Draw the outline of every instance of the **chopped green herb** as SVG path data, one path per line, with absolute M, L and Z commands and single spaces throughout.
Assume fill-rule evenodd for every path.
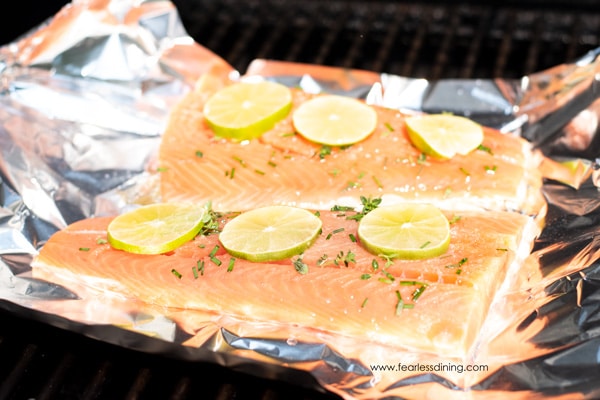
M 449 220 L 449 224 L 451 224 L 451 225 L 459 221 L 462 217 L 463 216 L 457 215 L 453 215 L 451 219 Z
M 206 247 L 206 245 L 202 243 L 197 245 L 199 246 L 198 247 L 202 249 Z
M 267 164 L 272 167 L 276 167 L 277 165 L 276 163 L 272 161 L 268 161 Z
M 420 153 L 417 160 L 417 164 L 424 164 L 426 161 L 427 156 L 424 152 Z
M 459 275 L 462 273 L 462 268 L 461 270 L 460 268 L 456 270 L 456 274 Z
M 460 166 L 460 171 L 467 176 L 470 176 L 470 174 L 465 168 L 461 167 Z
M 280 135 L 282 137 L 290 137 L 295 136 L 296 133 L 293 131 L 289 132 L 285 132 Z
M 324 159 L 324 158 L 332 153 L 332 149 L 331 147 L 327 145 L 323 145 L 320 149 L 318 154 L 320 159 Z
M 485 171 L 489 174 L 494 174 L 496 172 L 497 168 L 497 166 L 495 165 L 491 166 L 484 166 Z
M 300 256 L 293 260 L 293 264 L 296 271 L 301 274 L 303 275 L 308 273 L 308 265 L 303 262 L 301 256 Z
M 97 245 L 98 243 L 99 245 L 108 243 L 108 241 L 104 238 L 98 238 L 96 241 Z
M 484 145 L 480 144 L 477 148 L 477 150 L 483 151 L 489 153 L 491 155 L 493 154 L 491 148 L 488 147 Z
M 166 167 L 157 167 L 156 170 L 156 172 L 165 172 L 169 169 Z
M 204 154 L 202 151 L 198 150 L 196 150 L 195 155 L 200 158 L 202 158 Z
M 463 258 L 459 261 L 457 263 L 446 265 L 445 268 L 459 268 L 463 265 L 468 261 L 468 258 L 464 257 L 466 258 Z
M 340 174 L 341 172 L 341 170 L 337 168 L 334 169 L 329 172 L 333 177 L 334 175 L 334 177 Z
M 88 251 L 91 249 L 88 247 L 79 247 L 79 251 Z
M 348 235 L 351 241 L 352 242 L 356 243 L 357 241 L 357 240 L 354 234 L 351 233 Z
M 385 122 L 384 125 L 388 130 L 388 131 L 393 132 L 394 130 L 394 129 L 389 122 Z
M 326 254 L 324 254 L 318 259 L 317 264 L 317 265 L 321 266 L 324 265 L 328 258 L 328 255 Z
M 395 310 L 396 315 L 400 315 L 404 308 L 405 303 L 404 302 L 402 298 L 401 294 L 398 290 L 397 292 L 396 290 L 397 302 Z
M 380 278 L 379 281 L 385 283 L 390 284 L 394 282 L 395 281 L 395 277 L 393 275 L 386 271 L 383 271 L 383 275 L 384 273 L 385 277 Z
M 230 258 L 228 265 L 227 272 L 229 272 L 233 271 L 234 267 L 234 264 L 236 259 L 234 258 Z
M 231 179 L 233 179 L 235 174 L 235 167 L 232 167 L 231 170 L 229 170 L 225 172 L 225 176 L 227 176 Z
M 334 205 L 331 209 L 331 211 L 354 211 L 354 207 L 346 206 Z
M 368 299 L 367 297 L 366 297 L 361 304 L 361 308 L 363 308 L 367 305 Z
M 509 250 L 506 248 L 497 248 L 496 250 L 500 251 L 504 251 L 505 252 Z
M 400 287 L 401 286 L 414 286 L 420 284 L 420 282 L 412 280 L 412 281 L 403 280 L 399 282 Z
M 197 263 L 197 268 L 200 273 L 200 275 L 204 276 L 205 264 L 204 260 L 198 260 Z
M 237 156 L 233 156 L 233 159 L 239 162 L 242 166 L 246 167 L 246 164 L 244 160 Z
M 210 259 L 215 265 L 220 266 L 222 264 L 221 260 L 220 260 L 214 256 L 211 256 Z
M 431 241 L 427 241 L 421 245 L 420 248 L 420 249 L 424 249 L 425 248 L 430 244 L 431 244 Z
M 348 181 L 346 185 L 346 186 L 345 190 L 350 190 L 356 187 L 360 186 L 360 183 L 355 181 Z
M 366 274 L 362 274 L 360 278 L 362 279 L 360 280 L 367 280 L 371 278 L 371 274 L 365 273 Z
M 215 245 L 209 254 L 209 257 L 214 257 L 220 248 L 220 246 L 219 245 Z
M 427 285 L 420 285 L 412 294 L 412 300 L 413 302 L 417 302 L 418 299 L 426 289 Z
M 197 266 L 193 266 L 192 269 L 193 275 L 196 280 L 198 277 L 198 270 Z
M 380 180 L 374 175 L 373 174 L 372 178 L 375 183 L 379 189 L 383 188 L 383 186 Z
M 320 217 L 320 211 L 318 210 L 314 212 L 314 215 L 318 217 Z
M 255 169 L 254 172 L 260 175 L 265 175 L 265 172 L 261 170 L 257 169 Z
M 177 270 L 173 269 L 171 271 L 173 275 L 177 277 L 179 279 L 183 278 L 182 277 L 182 276 Z
M 222 217 L 222 214 L 214 211 L 212 208 L 210 201 L 205 206 L 206 213 L 204 214 L 203 221 L 203 225 L 200 232 L 200 235 L 207 236 L 211 234 L 218 233 L 220 230 L 219 223 L 218 219 Z M 204 248 L 205 245 L 202 244 L 198 247 Z
M 326 240 L 329 240 L 333 235 L 341 232 L 345 230 L 346 229 L 342 227 L 334 230 L 327 235 Z
M 347 217 L 347 219 L 359 221 L 367 214 L 371 211 L 377 208 L 380 204 L 382 200 L 381 198 L 376 198 L 372 199 L 364 196 L 360 196 L 360 200 L 362 204 L 362 211 L 352 216 Z
M 373 270 L 375 271 L 379 269 L 379 264 L 377 260 L 375 259 L 373 259 L 371 263 Z
M 355 258 L 355 254 L 351 251 L 348 251 L 348 253 L 344 254 L 344 251 L 340 251 L 334 260 L 334 265 L 338 265 L 343 262 L 344 266 L 348 267 L 351 262 L 356 262 Z

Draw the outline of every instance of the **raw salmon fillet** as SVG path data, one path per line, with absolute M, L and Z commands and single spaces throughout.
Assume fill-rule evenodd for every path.
M 208 311 L 253 322 L 270 322 L 312 329 L 372 342 L 448 356 L 465 356 L 475 341 L 490 304 L 510 267 L 518 264 L 522 254 L 529 254 L 531 239 L 536 230 L 531 218 L 518 213 L 498 212 L 451 211 L 446 214 L 451 222 L 451 242 L 448 251 L 439 257 L 423 260 L 388 260 L 372 255 L 356 241 L 358 222 L 350 218 L 355 212 L 320 211 L 323 224 L 322 232 L 315 242 L 302 256 L 276 262 L 260 263 L 231 258 L 220 245 L 217 234 L 201 235 L 172 252 L 161 255 L 139 255 L 113 249 L 106 241 L 108 225 L 112 217 L 97 217 L 76 222 L 51 236 L 32 264 L 34 277 L 57 281 L 76 290 L 82 284 L 162 307 Z M 237 214 L 227 214 L 219 219 L 221 227 Z M 301 263 L 308 269 L 302 274 L 297 267 Z
M 293 107 L 288 117 L 257 139 L 239 142 L 216 137 L 204 121 L 203 106 L 212 94 L 227 84 L 223 79 L 206 74 L 202 77 L 195 90 L 186 95 L 172 111 L 160 145 L 158 160 L 162 201 L 211 201 L 214 209 L 222 211 L 245 210 L 273 204 L 293 205 L 311 209 L 328 209 L 335 204 L 359 206 L 359 196 L 383 198 L 383 205 L 401 201 L 414 201 L 435 203 L 446 208 L 464 208 L 466 204 L 480 209 L 507 210 L 536 214 L 543 203 L 540 193 L 541 177 L 538 168 L 542 156 L 531 150 L 530 144 L 521 138 L 486 128 L 482 147 L 465 156 L 457 156 L 449 160 L 437 160 L 431 157 L 423 158 L 420 151 L 411 144 L 405 129 L 405 115 L 396 110 L 377 107 L 378 124 L 374 133 L 365 140 L 345 148 L 327 148 L 309 141 L 294 132 L 291 115 L 299 105 L 315 95 L 293 88 Z

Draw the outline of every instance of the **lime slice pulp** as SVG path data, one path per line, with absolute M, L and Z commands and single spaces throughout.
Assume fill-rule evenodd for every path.
M 158 203 L 140 207 L 115 217 L 108 226 L 108 241 L 113 248 L 139 254 L 159 254 L 171 251 L 192 239 L 198 234 L 202 227 L 205 208 L 197 205 L 165 203 Z
M 373 254 L 402 259 L 424 259 L 439 256 L 447 251 L 450 241 L 450 234 L 449 223 L 445 215 L 435 206 L 428 204 L 418 204 L 408 203 L 380 207 L 366 214 L 359 223 L 358 234 L 361 244 Z
M 242 213 L 227 223 L 220 234 L 219 238 L 224 248 L 233 256 L 256 262 L 275 261 L 290 258 L 303 252 L 312 244 L 320 232 L 322 224 L 321 220 L 310 211 L 295 207 L 287 206 L 266 206 Z
M 475 122 L 465 117 L 448 114 L 433 114 L 431 115 L 416 116 L 406 118 L 407 133 L 412 143 L 419 149 L 425 153 L 439 158 L 446 159 L 453 158 L 456 154 L 465 155 L 474 150 L 481 144 L 484 138 L 483 128 Z
M 290 89 L 281 84 L 268 81 L 258 82 L 239 82 L 228 86 L 216 92 L 206 103 L 203 110 L 206 122 L 217 136 L 239 140 L 246 140 L 256 138 L 274 127 L 276 123 L 287 116 L 292 106 L 292 97 Z
M 295 130 L 309 141 L 332 146 L 344 146 L 353 144 L 364 140 L 375 130 L 377 123 L 377 113 L 372 107 L 356 99 L 337 95 L 322 95 L 313 98 L 301 104 L 294 112 L 292 118 Z

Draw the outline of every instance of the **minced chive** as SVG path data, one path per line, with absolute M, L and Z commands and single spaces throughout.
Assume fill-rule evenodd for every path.
M 219 245 L 215 245 L 209 254 L 209 257 L 214 257 L 220 248 L 220 246 Z
M 200 275 L 204 275 L 205 264 L 204 260 L 198 260 L 197 263 L 197 268 L 200 273 Z
M 485 171 L 490 174 L 492 174 L 496 172 L 497 168 L 497 166 L 495 165 L 491 166 L 484 166 Z
M 379 179 L 374 175 L 373 174 L 372 178 L 375 183 L 376 184 L 378 188 L 383 188 L 383 186 Z
M 198 150 L 195 153 L 196 156 L 200 158 L 202 158 L 204 154 L 202 151 Z
M 459 221 L 462 217 L 463 216 L 457 215 L 453 215 L 451 219 L 449 220 L 449 224 L 453 224 Z
M 391 133 L 392 131 L 393 133 L 394 129 L 389 122 L 385 122 L 384 125 Z
M 272 167 L 276 167 L 277 165 L 276 163 L 272 161 L 268 161 L 267 164 Z
M 360 280 L 367 280 L 371 278 L 371 274 L 365 273 L 366 274 L 362 274 L 360 278 L 362 279 Z
M 197 266 L 193 266 L 192 269 L 193 275 L 196 280 L 198 277 L 198 270 Z
M 427 286 L 425 285 L 420 285 L 412 294 L 412 301 L 415 303 L 425 290 Z
M 349 236 L 350 240 L 355 243 L 357 242 L 357 240 L 354 234 L 350 233 Z
M 261 175 L 265 175 L 265 172 L 257 169 L 255 169 L 254 172 Z
M 460 171 L 464 173 L 465 175 L 470 176 L 470 174 L 465 168 L 461 167 L 460 166 Z
M 423 153 L 420 153 L 417 160 L 417 164 L 421 164 L 425 163 L 427 157 L 425 153 L 421 152 Z
M 318 210 L 314 212 L 314 215 L 318 217 L 320 217 L 320 210 L 319 212 Z
M 108 241 L 104 238 L 98 238 L 96 241 L 97 245 L 98 243 L 99 245 L 108 243 Z
M 217 258 L 213 256 L 211 256 L 210 259 L 212 262 L 218 266 L 220 266 L 222 264 L 221 260 L 220 260 Z
M 368 301 L 368 299 L 366 296 L 365 298 L 361 304 L 361 308 L 364 308 L 366 305 Z
M 468 261 L 468 258 L 464 257 L 466 258 L 463 258 L 459 261 L 457 263 L 446 265 L 445 268 L 459 268 Z
M 398 299 L 395 310 L 396 315 L 400 315 L 404 308 L 405 303 L 404 302 L 402 298 L 401 293 L 398 291 L 396 291 L 397 301 Z
M 230 179 L 233 179 L 234 177 L 235 171 L 235 167 L 232 167 L 231 171 L 230 172 L 230 176 L 229 174 Z
M 509 250 L 506 248 L 497 248 L 496 250 L 500 251 L 504 251 L 505 252 Z
M 206 247 L 206 245 L 202 243 L 203 244 L 198 244 L 198 247 L 202 249 Z
M 420 248 L 420 249 L 424 249 L 426 247 L 430 244 L 431 244 L 431 241 L 427 241 L 421 245 Z
M 179 279 L 183 278 L 182 277 L 182 276 L 177 270 L 173 269 L 171 271 L 173 275 L 177 277 Z
M 331 209 L 331 211 L 354 211 L 354 207 L 348 206 L 334 205 Z
M 481 144 L 476 148 L 479 150 L 487 152 L 490 154 L 493 154 L 491 148 L 490 148 L 487 146 Z
M 456 272 L 457 275 L 460 275 L 462 273 L 462 269 L 457 269 Z
M 385 278 L 380 278 L 379 281 L 385 283 L 392 283 L 395 281 L 395 277 L 393 275 L 386 271 L 383 271 Z
M 88 247 L 79 247 L 79 251 L 88 251 L 91 249 Z
M 295 136 L 296 133 L 293 131 L 291 132 L 286 132 L 281 134 L 280 137 L 290 137 Z
M 421 282 L 415 281 L 409 281 L 403 280 L 399 282 L 400 287 L 401 286 L 412 286 L 417 285 Z
M 242 166 L 246 167 L 246 164 L 244 160 L 237 156 L 233 156 L 233 159 L 239 162 Z
M 230 258 L 227 270 L 227 272 L 231 272 L 233 270 L 235 261 L 237 259 L 233 258 Z

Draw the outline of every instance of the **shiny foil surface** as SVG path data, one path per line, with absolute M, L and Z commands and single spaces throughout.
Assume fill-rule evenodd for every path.
M 9 311 L 131 349 L 184 359 L 212 362 L 255 375 L 289 381 L 351 399 L 394 398 L 516 398 L 597 398 L 600 394 L 600 263 L 600 192 L 599 93 L 600 49 L 568 63 L 515 80 L 428 80 L 270 60 L 254 60 L 246 71 L 237 71 L 187 36 L 174 6 L 166 1 L 95 0 L 72 2 L 38 29 L 0 49 L 0 305 Z M 545 226 L 522 270 L 514 274 L 494 301 L 477 346 L 467 360 L 453 360 L 370 344 L 308 329 L 271 323 L 252 323 L 194 310 L 167 310 L 76 284 L 67 287 L 31 277 L 31 262 L 48 237 L 70 223 L 91 216 L 114 215 L 139 205 L 159 200 L 154 159 L 170 109 L 204 73 L 216 67 L 227 72 L 232 79 L 271 79 L 312 92 L 339 93 L 407 112 L 450 112 L 467 116 L 511 135 L 522 135 L 546 155 L 544 193 L 548 205 Z M 433 366 L 427 371 L 376 371 L 372 365 L 397 363 Z M 447 369 L 448 365 L 487 365 L 486 371 L 468 372 Z

